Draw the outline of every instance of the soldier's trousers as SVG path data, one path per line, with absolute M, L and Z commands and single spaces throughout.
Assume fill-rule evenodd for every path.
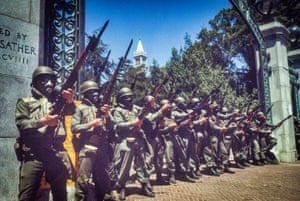
M 179 172 L 184 173 L 189 171 L 189 163 L 187 153 L 187 143 L 180 136 L 176 134 L 174 137 L 174 152 L 176 156 L 175 159 L 176 172 Z
M 243 135 L 236 135 L 232 142 L 232 149 L 234 157 L 234 160 L 237 162 L 241 162 L 247 160 L 247 152 L 246 137 Z
M 96 193 L 95 184 L 93 180 L 93 166 L 95 163 L 96 154 L 95 151 L 90 150 L 86 148 L 82 148 L 80 151 L 79 156 L 79 171 L 77 179 L 75 186 L 76 190 L 75 191 L 75 200 L 78 201 L 83 201 L 87 200 L 96 201 L 97 199 Z
M 218 154 L 219 148 L 219 140 L 217 136 L 211 135 L 212 136 L 208 136 L 208 139 L 203 151 L 203 156 L 206 163 L 206 166 L 209 168 L 215 168 L 219 166 L 220 165 L 219 152 Z
M 67 199 L 66 183 L 67 177 L 67 172 L 65 167 L 59 158 L 55 157 L 55 153 L 48 154 L 50 155 L 45 155 L 42 161 L 36 158 L 32 158 L 28 159 L 26 158 L 21 162 L 19 180 L 19 201 L 32 201 L 36 200 L 36 198 L 40 185 L 44 170 L 45 171 L 46 177 L 46 181 L 50 184 L 51 188 L 52 196 L 54 201 L 66 201 Z
M 165 148 L 163 139 L 160 137 L 157 136 L 153 138 L 149 138 L 148 140 L 150 143 L 152 147 L 153 151 L 153 157 L 152 164 L 154 165 L 156 174 L 159 175 L 162 173 L 163 163 Z
M 129 179 L 131 166 L 134 161 L 134 166 L 136 173 L 137 179 L 140 183 L 145 184 L 149 183 L 149 178 L 146 161 L 145 161 L 147 153 L 146 152 L 145 148 L 145 143 L 144 139 L 138 138 L 136 138 L 132 141 L 131 139 L 130 141 L 125 138 L 118 143 L 116 145 L 113 158 L 115 164 L 114 165 L 116 169 L 118 172 L 118 180 L 117 182 L 120 187 L 125 187 L 126 183 Z
M 261 150 L 260 148 L 258 136 L 252 136 L 251 139 L 251 152 L 253 161 L 260 161 L 261 157 Z
M 206 163 L 206 166 L 209 168 L 215 168 L 219 166 L 219 160 L 217 150 L 215 150 L 209 146 L 205 146 L 204 150 L 203 151 L 204 159 Z
M 196 134 L 196 154 L 195 161 L 196 169 L 198 170 L 200 167 L 201 160 L 203 160 L 203 156 L 204 142 L 205 137 L 204 136 L 203 132 L 196 132 L 197 136 Z
M 259 138 L 260 154 L 260 160 L 265 161 L 263 160 L 267 160 L 266 159 L 267 146 L 266 135 L 265 137 L 262 133 L 261 135 L 260 133 Z
M 163 138 L 165 142 L 165 156 L 167 167 L 169 173 L 174 173 L 175 171 L 174 153 L 174 142 L 175 140 L 173 135 L 171 134 L 167 134 L 169 135 L 165 135 Z
M 221 161 L 221 164 L 224 166 L 229 166 L 229 159 L 231 144 L 231 139 L 225 139 L 225 137 L 223 137 L 223 138 L 219 140 L 219 157 Z

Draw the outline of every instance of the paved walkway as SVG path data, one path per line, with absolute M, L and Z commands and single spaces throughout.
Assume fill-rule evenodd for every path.
M 127 195 L 126 200 L 131 201 L 145 201 L 149 200 L 162 201 L 279 201 L 300 201 L 300 160 L 295 163 L 282 163 L 278 165 L 252 166 L 245 169 L 240 169 L 232 168 L 237 173 L 233 174 L 224 173 L 219 177 L 204 175 L 194 183 L 190 183 L 179 181 L 174 185 L 162 186 L 155 185 L 154 176 L 151 177 L 154 185 L 155 198 L 149 198 L 140 194 L 140 186 L 137 182 L 129 184 L 127 184 Z

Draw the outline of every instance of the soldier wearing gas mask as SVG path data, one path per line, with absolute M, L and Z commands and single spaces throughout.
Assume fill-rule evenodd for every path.
M 132 163 L 134 163 L 134 168 L 136 172 L 137 180 L 141 183 L 142 187 L 142 193 L 147 196 L 151 197 L 155 196 L 149 179 L 149 175 L 147 167 L 146 158 L 150 151 L 151 147 L 148 147 L 149 143 L 146 138 L 145 134 L 141 128 L 142 120 L 138 118 L 142 108 L 138 106 L 133 103 L 133 95 L 132 90 L 126 87 L 122 87 L 119 91 L 117 95 L 117 106 L 111 110 L 111 114 L 114 124 L 114 126 L 117 137 L 113 160 L 115 161 L 115 167 L 118 172 L 118 177 L 116 187 L 119 191 L 119 200 L 125 200 L 126 194 L 126 183 L 129 179 L 129 173 Z
M 68 170 L 66 166 L 63 162 L 60 157 L 65 151 L 62 144 L 66 136 L 64 121 L 64 115 L 71 115 L 74 111 L 75 106 L 73 103 L 73 89 L 62 90 L 62 95 L 66 102 L 66 104 L 61 114 L 53 114 L 52 108 L 55 95 L 54 90 L 56 83 L 56 77 L 52 69 L 47 66 L 39 66 L 34 71 L 32 75 L 32 96 L 19 99 L 16 106 L 15 121 L 20 134 L 19 143 L 20 141 L 20 152 L 21 154 L 19 158 L 21 162 L 19 184 L 19 200 L 36 200 L 43 175 L 45 173 L 46 181 L 50 184 L 52 195 L 54 201 L 67 201 L 66 181 L 68 177 Z M 66 159 L 69 159 L 67 155 Z
M 178 126 L 178 129 L 175 136 L 177 146 L 175 151 L 180 157 L 177 158 L 176 165 L 176 171 L 178 178 L 190 182 L 195 182 L 194 178 L 195 179 L 199 179 L 194 173 L 195 165 L 194 156 L 196 155 L 195 150 L 195 134 L 192 128 L 192 120 L 190 115 L 187 109 L 187 103 L 183 97 L 177 97 L 175 100 L 176 108 L 172 112 L 171 116 Z
M 72 124 L 71 128 L 73 134 L 80 134 L 76 149 L 79 150 L 79 171 L 75 187 L 76 187 L 75 197 L 76 201 L 95 200 L 111 199 L 112 186 L 108 170 L 109 163 L 111 160 L 112 151 L 107 141 L 108 137 L 109 121 L 110 121 L 108 112 L 110 108 L 108 105 L 99 106 L 99 88 L 96 82 L 89 80 L 82 83 L 80 87 L 80 91 L 83 96 L 82 103 L 77 106 L 75 114 L 72 117 Z M 103 115 L 96 115 L 100 112 Z

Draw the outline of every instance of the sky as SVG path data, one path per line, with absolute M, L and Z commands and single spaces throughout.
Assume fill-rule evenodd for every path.
M 209 27 L 208 22 L 222 9 L 231 7 L 229 0 L 86 0 L 86 33 L 91 35 L 97 31 L 102 27 L 106 20 L 110 20 L 108 26 L 102 36 L 101 40 L 106 44 L 111 51 L 109 61 L 113 60 L 117 63 L 124 54 L 129 44 L 131 39 L 133 39 L 133 44 L 127 59 L 133 59 L 133 54 L 137 47 L 138 40 L 141 40 L 143 48 L 147 55 L 147 66 L 151 65 L 154 59 L 158 62 L 159 66 L 164 66 L 171 56 L 171 51 L 173 47 L 179 49 L 184 47 L 184 37 L 187 32 L 190 36 L 193 42 L 202 28 Z

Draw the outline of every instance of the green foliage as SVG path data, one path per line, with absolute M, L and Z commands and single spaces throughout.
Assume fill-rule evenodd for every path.
M 119 76 L 115 88 L 119 89 L 124 86 L 131 87 L 135 95 L 134 101 L 141 105 L 144 96 L 152 93 L 153 89 L 160 84 L 167 77 L 168 81 L 162 88 L 157 97 L 158 101 L 165 98 L 181 96 L 188 100 L 194 97 L 202 98 L 208 96 L 216 87 L 220 86 L 219 93 L 214 97 L 216 101 L 232 109 L 241 107 L 245 102 L 249 101 L 249 96 L 257 97 L 256 73 L 255 62 L 254 47 L 256 42 L 249 28 L 236 10 L 232 8 L 230 9 L 223 9 L 212 19 L 209 22 L 210 27 L 201 29 L 196 40 L 192 41 L 188 33 L 185 34 L 184 39 L 185 40 L 184 49 L 179 49 L 173 48 L 171 52 L 171 57 L 165 66 L 161 67 L 154 59 L 149 68 L 149 77 L 146 73 L 143 66 L 136 67 L 134 68 L 130 63 Z M 280 2 L 278 9 L 273 16 L 287 27 L 294 23 L 300 26 L 300 2 L 293 0 L 288 0 Z M 106 51 L 105 46 L 101 46 L 97 51 L 88 66 L 93 66 L 86 69 L 86 77 L 92 77 L 95 68 L 101 64 L 106 56 L 102 56 Z M 103 72 L 104 80 L 108 80 L 116 64 L 110 62 Z M 263 22 L 267 19 L 256 12 L 252 13 L 258 22 Z M 249 5 L 254 10 L 254 1 L 248 0 Z M 253 106 L 257 104 L 257 100 L 251 100 Z

